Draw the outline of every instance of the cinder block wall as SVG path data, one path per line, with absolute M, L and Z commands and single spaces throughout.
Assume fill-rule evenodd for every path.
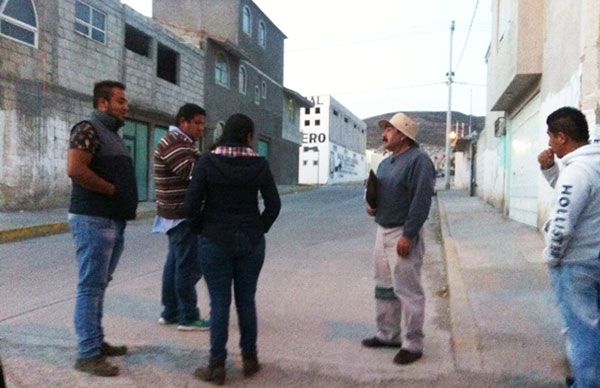
M 57 0 L 52 2 L 34 1 L 38 18 L 38 47 L 32 47 L 0 36 L 0 143 L 0 210 L 38 209 L 64 206 L 68 204 L 71 184 L 66 174 L 66 160 L 71 126 L 91 114 L 93 84 L 105 78 L 127 83 L 130 100 L 130 117 L 137 120 L 165 123 L 170 122 L 178 107 L 187 101 L 204 105 L 204 52 L 180 42 L 173 34 L 116 0 L 86 0 L 87 4 L 106 14 L 106 43 L 100 43 L 74 31 L 75 11 L 75 0 Z M 174 84 L 156 77 L 156 47 L 157 41 L 179 53 L 178 70 L 178 83 Z M 150 57 L 141 56 L 126 49 L 124 45 L 125 21 L 153 38 Z

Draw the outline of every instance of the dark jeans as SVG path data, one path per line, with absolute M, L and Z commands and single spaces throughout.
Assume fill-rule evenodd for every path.
M 166 261 L 163 272 L 162 291 L 161 299 L 164 309 L 161 316 L 167 320 L 174 320 L 178 318 L 179 324 L 188 324 L 200 319 L 200 314 L 197 304 L 197 298 L 196 285 L 202 275 L 201 269 L 198 257 L 198 236 L 191 231 L 188 221 L 184 221 L 168 231 L 169 247 Z
M 265 256 L 265 240 L 263 236 L 254 244 L 244 233 L 237 233 L 233 236 L 231 244 L 225 245 L 219 244 L 204 237 L 200 237 L 200 259 L 211 300 L 211 345 L 210 354 L 212 360 L 225 360 L 227 355 L 226 345 L 228 338 L 229 315 L 232 293 L 232 282 L 235 294 L 235 301 L 240 332 L 240 347 L 243 354 L 255 354 L 257 338 L 257 320 L 255 300 L 256 286 Z

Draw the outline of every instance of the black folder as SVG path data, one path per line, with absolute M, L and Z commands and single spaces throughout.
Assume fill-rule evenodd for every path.
M 373 209 L 377 209 L 377 178 L 373 170 L 370 170 L 366 186 L 366 200 L 369 206 Z

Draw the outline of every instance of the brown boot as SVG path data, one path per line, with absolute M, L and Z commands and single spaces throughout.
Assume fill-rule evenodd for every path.
M 128 349 L 125 345 L 119 346 L 115 346 L 111 345 L 104 341 L 101 345 L 101 355 L 110 357 L 113 356 L 122 356 L 126 354 L 127 354 Z
M 261 366 L 258 361 L 257 354 L 253 353 L 254 354 L 242 354 L 243 371 L 244 377 L 250 377 L 256 374 L 261 368 Z
M 79 371 L 91 374 L 92 375 L 104 377 L 116 376 L 120 372 L 118 367 L 107 362 L 105 356 L 100 355 L 95 357 L 85 358 L 81 358 L 77 359 L 74 368 Z
M 217 385 L 224 385 L 226 373 L 225 370 L 225 360 L 210 360 L 209 365 L 205 368 L 197 368 L 194 373 L 195 377 L 201 380 L 211 382 Z

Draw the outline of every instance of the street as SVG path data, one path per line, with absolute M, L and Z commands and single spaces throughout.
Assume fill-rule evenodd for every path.
M 411 365 L 399 366 L 393 363 L 394 349 L 378 350 L 361 348 L 360 340 L 374 334 L 374 288 L 371 253 L 376 225 L 364 210 L 363 191 L 361 185 L 339 185 L 283 196 L 282 213 L 267 237 L 267 256 L 259 284 L 257 298 L 259 321 L 259 356 L 264 369 L 249 381 L 241 375 L 236 313 L 231 314 L 227 384 L 233 386 L 319 386 L 326 387 L 367 386 L 445 387 L 484 386 L 558 386 L 550 384 L 541 385 L 523 376 L 457 371 L 452 347 L 445 265 L 440 239 L 439 217 L 435 203 L 425 228 L 426 256 L 422 274 L 427 297 L 425 332 L 426 344 L 423 359 Z M 151 220 L 131 222 L 126 231 L 126 248 L 106 297 L 104 323 L 107 341 L 117 344 L 125 343 L 131 348 L 128 355 L 114 361 L 121 369 L 120 376 L 100 379 L 72 370 L 76 355 L 76 342 L 72 321 L 76 279 L 76 267 L 71 236 L 66 234 L 1 245 L 0 257 L 0 351 L 8 386 L 47 386 L 114 387 L 147 386 L 176 387 L 206 385 L 192 377 L 193 369 L 207 362 L 210 336 L 207 332 L 184 333 L 159 325 L 161 272 L 166 250 L 166 236 L 150 234 Z M 209 312 L 207 291 L 202 280 L 198 285 L 201 314 L 205 317 Z

